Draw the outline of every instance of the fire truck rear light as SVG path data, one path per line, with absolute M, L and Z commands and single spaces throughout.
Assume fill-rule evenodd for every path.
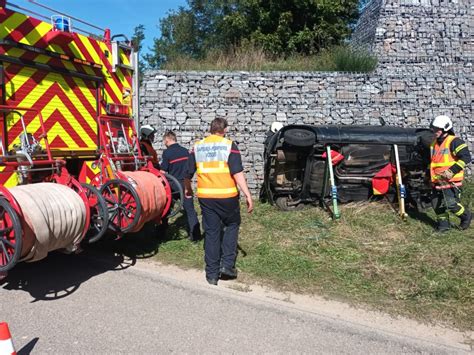
M 129 106 L 120 104 L 107 104 L 106 111 L 108 115 L 118 116 L 129 117 L 130 113 Z

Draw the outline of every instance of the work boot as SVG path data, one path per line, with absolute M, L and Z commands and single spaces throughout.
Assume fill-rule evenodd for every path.
M 460 229 L 464 230 L 468 229 L 471 223 L 472 219 L 472 215 L 471 211 L 467 210 L 460 216 Z
M 235 267 L 231 268 L 221 267 L 220 270 L 220 275 L 221 279 L 233 279 L 237 278 L 237 271 Z
M 200 230 L 200 226 L 198 223 L 189 234 L 188 232 L 188 238 L 191 242 L 196 243 L 202 240 L 202 235 Z
M 206 278 L 207 282 L 211 285 L 217 286 L 218 284 L 218 280 L 217 278 L 209 277 L 206 276 Z
M 448 220 L 440 220 L 438 221 L 437 232 L 442 233 L 446 232 L 450 229 L 450 225 Z
M 169 226 L 167 218 L 164 218 L 159 225 L 158 224 L 155 228 L 156 237 L 162 237 L 166 236 L 168 229 Z

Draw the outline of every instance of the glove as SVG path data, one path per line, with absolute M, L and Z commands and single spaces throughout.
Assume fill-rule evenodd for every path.
M 454 174 L 450 169 L 448 169 L 439 174 L 439 177 L 443 180 L 451 180 L 453 178 Z

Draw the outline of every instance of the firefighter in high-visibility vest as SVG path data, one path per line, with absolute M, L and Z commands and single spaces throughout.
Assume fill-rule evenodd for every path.
M 433 190 L 433 202 L 438 221 L 438 232 L 444 232 L 450 229 L 450 225 L 448 215 L 448 210 L 460 218 L 460 229 L 465 229 L 469 228 L 472 218 L 472 213 L 464 206 L 460 202 L 460 190 L 464 177 L 464 170 L 467 164 L 471 163 L 471 156 L 467 144 L 461 139 L 455 136 L 451 119 L 448 116 L 442 115 L 436 117 L 431 124 L 431 128 L 435 135 L 435 138 L 431 145 L 431 152 L 430 173 Z
M 155 150 L 152 145 L 156 131 L 156 129 L 150 125 L 143 125 L 140 129 L 140 148 L 143 155 L 151 157 L 151 160 L 155 168 L 159 169 L 159 163 L 157 154 Z
M 237 244 L 239 228 L 241 221 L 240 211 L 239 190 L 246 196 L 247 210 L 250 214 L 253 209 L 253 203 L 243 171 L 243 167 L 240 152 L 236 144 L 225 137 L 228 125 L 226 119 L 218 117 L 211 122 L 210 135 L 194 145 L 189 158 L 189 172 L 188 177 L 185 181 L 185 196 L 192 196 L 191 180 L 195 172 L 197 172 L 197 195 L 202 213 L 202 220 L 205 233 L 205 250 L 206 278 L 209 284 L 217 285 L 219 278 L 234 278 L 238 276 L 235 266 L 237 254 Z

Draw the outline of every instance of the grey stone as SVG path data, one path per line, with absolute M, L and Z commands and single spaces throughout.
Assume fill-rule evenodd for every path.
M 277 121 L 286 121 L 287 119 L 286 113 L 284 112 L 278 112 L 277 111 L 276 116 Z
M 185 126 L 198 127 L 201 125 L 201 120 L 199 119 L 187 119 L 185 123 Z
M 174 112 L 168 108 L 163 108 L 159 110 L 159 117 L 163 118 L 167 120 L 169 119 L 173 119 L 174 117 Z
M 187 114 L 183 112 L 181 112 L 176 114 L 176 119 L 177 123 L 181 124 L 185 123 L 187 118 Z
M 209 123 L 216 118 L 216 113 L 214 112 L 206 112 L 201 115 L 202 120 Z

